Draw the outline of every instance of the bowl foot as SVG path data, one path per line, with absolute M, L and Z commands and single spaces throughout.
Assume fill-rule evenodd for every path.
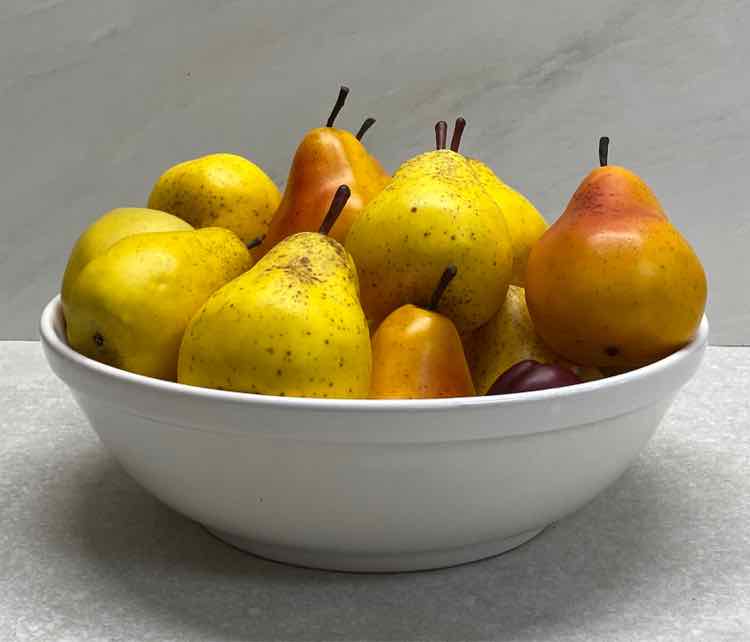
M 229 545 L 262 558 L 297 566 L 336 571 L 378 573 L 430 570 L 458 565 L 476 561 L 501 554 L 520 546 L 540 533 L 544 528 L 531 530 L 509 537 L 453 549 L 397 554 L 379 555 L 338 553 L 274 545 L 244 538 L 205 527 L 208 532 Z

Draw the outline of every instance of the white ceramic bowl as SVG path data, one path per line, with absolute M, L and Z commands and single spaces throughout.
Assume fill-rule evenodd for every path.
M 409 401 L 333 400 L 263 396 L 199 388 L 148 378 L 104 365 L 78 354 L 67 345 L 60 302 L 57 297 L 46 306 L 41 319 L 41 339 L 51 368 L 68 386 L 104 444 L 137 482 L 165 503 L 197 521 L 231 544 L 268 558 L 319 568 L 364 571 L 404 571 L 448 566 L 501 553 L 531 538 L 547 525 L 580 508 L 621 475 L 649 439 L 677 393 L 698 368 L 707 342 L 708 324 L 705 318 L 693 343 L 654 364 L 618 376 L 565 388 L 505 396 Z

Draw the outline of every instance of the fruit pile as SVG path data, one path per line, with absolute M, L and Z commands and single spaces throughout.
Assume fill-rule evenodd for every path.
M 501 181 L 487 165 L 458 152 L 465 121 L 457 118 L 449 147 L 446 122 L 436 124 L 436 149 L 405 161 L 391 178 L 360 141 L 375 120 L 367 118 L 356 136 L 333 125 L 349 91 L 343 87 L 325 126 L 308 131 L 295 153 L 283 198 L 270 178 L 249 160 L 230 154 L 214 154 L 173 166 L 156 181 L 146 208 L 117 208 L 98 219 L 81 235 L 72 251 L 62 283 L 62 303 L 70 346 L 87 357 L 139 374 L 210 388 L 284 396 L 391 399 L 452 397 L 512 393 L 569 385 L 644 365 L 668 355 L 691 340 L 702 318 L 707 290 L 704 271 L 692 248 L 671 224 L 650 188 L 631 171 L 607 164 L 608 138 L 600 139 L 600 165 L 582 181 L 561 217 L 550 227 L 527 198 Z

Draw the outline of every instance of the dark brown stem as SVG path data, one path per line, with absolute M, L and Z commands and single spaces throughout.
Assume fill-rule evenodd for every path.
M 351 194 L 349 186 L 345 185 L 340 185 L 335 193 L 328 211 L 319 229 L 319 233 L 325 235 L 329 233 L 345 206 Z
M 251 250 L 261 245 L 265 238 L 265 235 L 261 235 L 250 241 L 246 244 L 247 250 Z
M 435 312 L 445 291 L 450 283 L 456 275 L 458 271 L 456 265 L 450 264 L 444 271 L 432 295 L 431 300 L 427 308 L 427 309 Z
M 376 121 L 373 117 L 369 117 L 365 119 L 365 120 L 356 135 L 357 140 L 361 140 L 364 135 L 372 126 Z
M 462 117 L 458 117 L 456 120 L 450 147 L 451 151 L 458 152 L 463 132 L 466 125 L 466 120 Z
M 599 158 L 600 166 L 603 167 L 608 164 L 608 150 L 610 141 L 610 137 L 604 136 L 599 138 Z
M 349 92 L 349 88 L 345 86 L 341 86 L 337 99 L 330 114 L 326 123 L 326 127 L 332 127 L 338 114 L 343 106 L 346 100 L 347 96 Z
M 435 126 L 436 142 L 436 150 L 446 149 L 447 131 L 447 123 L 441 120 L 437 122 Z

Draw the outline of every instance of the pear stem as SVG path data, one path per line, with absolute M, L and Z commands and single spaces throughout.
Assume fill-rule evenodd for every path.
M 461 139 L 466 123 L 465 119 L 462 117 L 457 117 L 455 124 L 453 134 L 451 142 L 450 149 L 455 152 L 458 152 L 461 141 Z
M 610 137 L 604 136 L 599 138 L 599 161 L 601 167 L 607 166 L 608 162 L 608 150 L 610 141 Z
M 356 135 L 356 139 L 361 141 L 364 135 L 372 126 L 376 121 L 373 117 L 369 117 L 365 119 L 365 120 Z
M 319 233 L 326 236 L 330 231 L 344 208 L 351 194 L 350 189 L 348 185 L 340 185 L 335 193 L 328 211 L 319 229 Z
M 326 127 L 332 127 L 336 118 L 342 107 L 343 107 L 349 92 L 349 88 L 345 86 L 341 86 L 337 99 L 334 105 L 326 123 Z
M 457 268 L 455 265 L 451 264 L 444 270 L 434 291 L 427 309 L 432 311 L 436 311 L 442 297 L 449 284 L 457 274 Z
M 263 242 L 265 238 L 265 235 L 261 235 L 250 241 L 246 244 L 247 249 L 250 250 L 254 249 L 256 247 L 260 246 Z
M 437 122 L 435 126 L 436 142 L 436 150 L 446 149 L 447 131 L 447 123 L 441 120 Z

